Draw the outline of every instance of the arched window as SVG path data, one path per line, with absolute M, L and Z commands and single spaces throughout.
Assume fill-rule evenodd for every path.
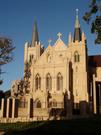
M 38 73 L 35 78 L 35 88 L 36 90 L 41 89 L 41 78 Z
M 52 78 L 49 73 L 46 75 L 46 88 L 47 90 L 51 90 L 52 88 Z
M 79 62 L 80 60 L 80 56 L 77 51 L 74 53 L 74 62 Z
M 58 73 L 57 78 L 57 90 L 63 90 L 63 78 L 61 74 L 62 73 Z
M 32 53 L 29 57 L 29 62 L 33 62 L 32 61 L 34 57 L 34 55 Z
M 36 99 L 35 104 L 36 108 L 41 108 L 42 104 L 41 106 L 41 101 L 38 99 Z

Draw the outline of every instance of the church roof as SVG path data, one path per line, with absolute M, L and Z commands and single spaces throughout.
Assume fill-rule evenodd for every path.
M 63 50 L 66 50 L 67 48 L 63 41 L 60 39 L 61 40 L 57 40 L 54 46 L 53 46 L 55 50 L 59 50 L 57 51 L 61 50 L 59 51 Z
M 89 67 L 101 67 L 101 55 L 95 55 L 93 56 L 89 56 L 88 59 L 88 63 Z

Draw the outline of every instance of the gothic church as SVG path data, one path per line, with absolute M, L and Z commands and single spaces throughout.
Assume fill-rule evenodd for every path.
M 62 39 L 62 34 L 59 32 L 57 35 L 58 37 L 54 45 L 51 45 L 51 40 L 49 40 L 49 43 L 46 49 L 40 44 L 37 26 L 37 22 L 34 23 L 34 28 L 32 36 L 32 43 L 27 42 L 25 43 L 24 58 L 24 75 L 23 79 L 13 81 L 11 89 L 11 96 L 7 99 L 2 99 L 1 103 L 0 114 L 0 121 L 3 122 L 31 121 L 43 120 L 62 119 L 69 119 L 78 116 L 82 116 L 86 117 L 92 114 L 101 114 L 101 55 L 97 55 L 91 56 L 88 55 L 86 37 L 84 33 L 81 29 L 79 20 L 78 15 L 78 11 L 76 11 L 76 15 L 74 35 L 73 37 L 69 34 L 68 44 L 65 44 Z

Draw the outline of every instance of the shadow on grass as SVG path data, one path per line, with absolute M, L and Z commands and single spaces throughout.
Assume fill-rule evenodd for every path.
M 96 116 L 96 117 L 81 119 L 66 120 L 56 121 L 49 121 L 41 122 L 37 123 L 37 126 L 35 126 L 35 122 L 33 122 L 29 123 L 29 127 L 27 124 L 25 129 L 25 127 L 20 129 L 21 130 L 16 129 L 13 129 L 13 128 L 9 130 L 4 134 L 7 135 L 67 135 L 65 134 L 71 135 L 69 134 L 73 135 L 94 134 L 94 135 L 97 134 L 101 134 L 101 116 Z

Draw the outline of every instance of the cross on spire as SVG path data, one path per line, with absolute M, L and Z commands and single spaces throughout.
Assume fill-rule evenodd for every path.
M 60 32 L 57 34 L 59 40 L 60 39 L 61 39 L 62 34 Z
M 76 17 L 75 24 L 75 28 L 80 28 L 79 18 L 78 11 L 79 13 L 79 9 L 76 9 Z
M 79 9 L 76 9 L 76 16 L 78 16 Z

